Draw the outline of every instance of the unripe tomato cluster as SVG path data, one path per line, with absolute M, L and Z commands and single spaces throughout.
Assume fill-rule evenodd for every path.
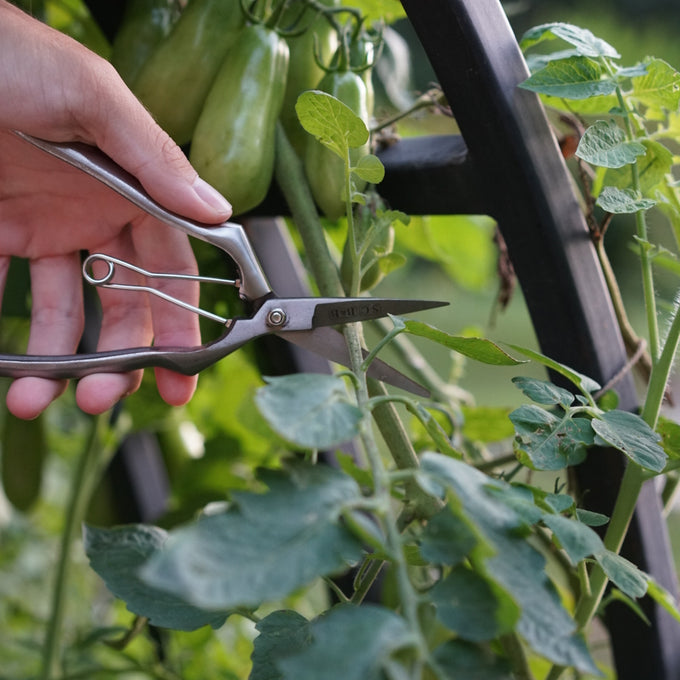
M 248 7 L 240 0 L 189 0 L 179 13 L 176 0 L 130 0 L 125 21 L 114 43 L 112 60 L 135 94 L 177 143 L 188 147 L 190 160 L 201 176 L 229 199 L 236 215 L 252 210 L 264 200 L 273 179 L 275 126 L 279 120 L 304 165 L 313 195 L 323 215 L 335 221 L 345 213 L 343 164 L 300 127 L 293 107 L 300 92 L 319 88 L 342 100 L 368 125 L 372 110 L 372 90 L 370 84 L 370 62 L 364 63 L 362 74 L 354 71 L 347 56 L 339 57 L 338 22 L 324 15 L 324 10 L 338 10 L 339 0 L 278 0 L 269 4 L 267 16 L 255 16 L 261 3 L 256 1 Z M 353 151 L 352 163 L 368 151 L 368 146 Z

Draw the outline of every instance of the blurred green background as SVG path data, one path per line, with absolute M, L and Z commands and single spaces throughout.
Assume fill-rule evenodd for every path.
M 68 492 L 75 455 L 85 434 L 83 421 L 76 413 L 69 394 L 60 408 L 47 414 L 46 427 L 51 453 L 39 506 L 29 516 L 13 512 L 0 496 L 0 584 L 0 626 L 13 632 L 13 639 L 0 640 L 0 677 L 27 677 L 37 663 L 40 636 L 49 607 L 50 579 L 46 577 L 56 556 L 56 537 L 61 528 L 63 503 Z M 453 306 L 430 312 L 427 321 L 455 334 L 472 329 L 495 340 L 535 346 L 531 323 L 518 289 L 509 307 L 491 323 L 498 286 L 494 268 L 493 224 L 487 219 L 433 218 L 423 221 L 418 218 L 397 237 L 405 240 L 424 229 L 441 256 L 436 266 L 431 266 L 426 252 L 419 261 L 387 278 L 384 291 L 408 289 L 408 296 L 428 298 L 444 289 Z M 615 46 L 622 55 L 622 64 L 629 65 L 651 54 L 680 69 L 680 43 L 676 38 L 680 19 L 680 4 L 675 0 L 587 0 L 514 0 L 503 3 L 517 37 L 533 25 L 560 20 L 586 27 Z M 202 378 L 203 389 L 184 415 L 206 438 L 206 454 L 192 469 L 193 473 L 176 492 L 185 503 L 195 487 L 204 494 L 208 476 L 224 482 L 224 463 L 209 445 L 222 451 L 229 436 L 243 444 L 247 435 L 257 438 L 249 391 L 259 376 L 239 352 L 215 372 Z M 219 634 L 223 641 L 207 638 L 208 631 L 178 635 L 171 638 L 185 657 L 184 678 L 242 678 L 251 631 L 227 627 Z M 477 403 L 487 406 L 511 406 L 521 398 L 509 379 L 528 370 L 499 369 L 453 359 L 442 349 L 437 360 L 442 369 L 460 375 L 460 385 L 472 392 Z M 81 657 L 88 659 L 96 637 L 79 638 L 90 618 L 99 618 L 110 604 L 97 579 L 80 556 L 79 578 L 73 580 L 70 601 L 89 603 L 70 612 L 67 634 L 75 640 Z M 639 333 L 644 334 L 637 257 L 631 248 L 633 224 L 619 219 L 607 236 L 607 246 L 628 301 L 629 311 Z M 105 53 L 106 45 L 79 9 L 79 0 L 56 0 L 48 3 L 52 23 L 71 27 L 79 38 Z M 427 90 L 435 78 L 407 22 L 401 22 L 398 29 L 412 47 L 411 72 L 408 87 L 413 91 Z M 154 395 L 143 391 L 129 409 L 135 418 L 153 420 Z M 675 295 L 678 279 L 661 274 L 659 296 L 670 301 Z M 449 131 L 455 123 L 440 116 L 428 118 L 426 130 Z M 246 453 L 231 454 L 232 485 L 236 487 Z M 667 239 L 665 224 L 652 222 L 652 240 Z M 234 394 L 233 377 L 243 375 L 244 394 Z M 406 132 L 422 133 L 417 121 L 403 127 Z M 130 618 L 117 603 L 117 620 Z M 34 8 L 42 3 L 27 0 L 26 4 Z M 151 652 L 136 650 L 139 656 L 151 656 Z M 260 441 L 252 443 L 253 450 L 262 448 Z M 215 669 L 206 675 L 206 665 Z M 102 637 L 112 631 L 98 631 Z M 451 292 L 451 276 L 456 282 Z M 136 645 L 151 644 L 140 640 Z

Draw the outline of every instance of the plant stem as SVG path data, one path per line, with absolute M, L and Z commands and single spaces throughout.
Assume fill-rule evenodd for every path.
M 605 549 L 618 553 L 624 540 L 643 484 L 645 480 L 645 473 L 641 467 L 632 461 L 626 466 L 610 521 L 604 540 Z M 590 576 L 589 592 L 584 593 L 577 606 L 574 614 L 574 618 L 579 630 L 583 631 L 593 618 L 604 595 L 608 581 L 607 576 L 599 565 L 595 565 Z M 560 666 L 554 666 L 545 680 L 557 680 L 565 669 Z
M 646 221 L 643 211 L 638 211 L 636 218 L 637 235 L 640 240 L 640 253 L 643 283 L 643 290 L 645 302 L 652 366 L 658 360 L 660 342 L 653 277 L 652 264 L 647 245 L 647 232 Z M 636 191 L 639 195 L 639 173 L 635 163 L 633 167 L 634 184 L 637 188 Z
M 680 304 L 674 311 L 674 315 L 667 335 L 665 339 L 663 349 L 658 359 L 653 366 L 644 405 L 641 416 L 650 427 L 655 428 L 661 408 L 676 351 L 680 340 Z
M 628 318 L 619 286 L 604 246 L 604 239 L 600 238 L 595 241 L 595 246 L 601 268 L 603 272 L 623 340 L 629 356 L 633 356 L 638 351 L 643 340 L 638 336 Z M 645 382 L 649 380 L 652 365 L 651 358 L 645 350 L 640 357 L 639 364 L 642 369 Z
M 665 518 L 673 509 L 677 497 L 677 493 L 680 487 L 680 476 L 676 473 L 667 473 L 665 483 L 662 494 L 662 500 L 664 515 Z
M 373 475 L 374 487 L 374 495 L 382 509 L 381 516 L 389 554 L 393 556 L 392 563 L 395 570 L 402 612 L 418 642 L 420 660 L 426 659 L 428 652 L 427 644 L 422 634 L 418 613 L 418 597 L 411 583 L 397 519 L 391 504 L 391 481 L 372 432 L 370 419 L 366 417 L 362 420 L 361 437 Z M 363 378 L 357 391 L 358 403 L 364 414 L 368 416 L 368 388 L 365 381 L 365 374 L 360 374 L 363 357 L 360 330 L 357 324 L 348 324 L 344 327 L 354 371 Z
M 401 111 L 389 118 L 382 120 L 371 129 L 372 133 L 378 132 L 393 125 L 403 119 L 410 116 L 418 111 L 422 109 L 436 107 L 440 109 L 447 105 L 443 92 L 435 88 L 431 90 L 426 92 L 417 99 L 408 109 Z
M 511 664 L 513 676 L 516 680 L 534 680 L 525 651 L 517 634 L 513 633 L 505 635 L 500 638 L 500 643 Z
M 418 599 L 409 577 L 407 564 L 403 549 L 399 525 L 392 506 L 391 481 L 373 434 L 367 405 L 369 397 L 365 374 L 360 370 L 364 359 L 360 324 L 349 324 L 344 325 L 344 332 L 352 364 L 351 368 L 357 377 L 357 404 L 365 415 L 360 428 L 360 435 L 373 476 L 374 486 L 374 496 L 381 510 L 379 515 L 383 524 L 389 554 L 394 556 L 393 565 L 395 569 L 403 615 L 419 642 L 419 664 L 426 658 L 428 651 L 420 626 L 418 614 Z M 338 295 L 342 288 L 337 269 L 332 260 L 323 235 L 323 230 L 311 196 L 301 164 L 279 123 L 277 128 L 275 176 L 293 215 L 305 247 L 310 257 L 312 269 L 321 293 L 325 295 Z M 406 457 L 400 462 L 406 467 L 417 467 L 418 461 L 398 417 L 391 411 L 393 404 L 385 404 L 374 411 L 374 417 L 380 428 L 396 432 L 399 440 L 399 454 Z M 372 578 L 364 578 L 365 587 L 369 587 L 379 570 L 377 566 L 371 570 Z M 388 409 L 386 417 L 381 418 L 376 411 Z M 384 386 L 375 384 L 375 390 L 384 392 Z M 413 493 L 419 487 L 413 485 Z M 350 222 L 348 229 L 353 229 Z
M 660 343 L 653 275 L 652 264 L 648 246 L 648 234 L 645 214 L 645 210 L 638 210 L 635 214 L 637 236 L 639 240 L 643 290 L 644 297 L 652 365 L 654 365 L 658 359 Z M 627 136 L 629 141 L 635 141 L 635 134 L 632 123 L 631 116 L 620 86 L 617 81 L 616 94 L 622 113 Z M 641 195 L 641 188 L 638 162 L 631 163 L 632 187 L 637 197 Z M 612 78 L 616 78 L 610 62 L 605 58 L 605 64 Z
M 340 296 L 344 294 L 337 268 L 334 263 L 324 237 L 324 232 L 300 160 L 289 142 L 280 123 L 276 132 L 276 154 L 275 177 L 289 207 L 305 249 L 309 257 L 311 270 L 322 296 Z M 373 410 L 373 417 L 398 467 L 403 468 L 418 468 L 418 459 L 395 407 L 388 403 Z M 438 508 L 436 500 L 421 490 L 417 484 L 411 482 L 406 490 L 410 500 L 415 506 L 413 516 L 430 517 Z M 376 381 L 369 381 L 371 396 L 387 395 L 384 385 Z
M 302 165 L 279 122 L 276 129 L 275 172 L 276 180 L 290 209 L 292 217 L 301 235 L 312 273 L 322 295 L 327 296 L 344 296 L 342 285 L 325 239 L 324 232 Z
M 66 593 L 71 567 L 71 550 L 86 512 L 90 498 L 104 465 L 108 461 L 109 455 L 103 455 L 100 447 L 107 421 L 105 416 L 97 416 L 91 419 L 91 429 L 83 450 L 78 461 L 71 487 L 71 494 L 68 504 L 63 531 L 61 537 L 60 550 L 52 596 L 51 609 L 42 656 L 40 680 L 53 680 L 61 675 L 61 639 L 66 601 Z
M 651 428 L 655 428 L 665 392 L 673 358 L 680 338 L 680 316 L 677 309 L 661 354 L 651 257 L 649 253 L 647 228 L 644 210 L 636 212 L 636 227 L 640 248 L 643 290 L 647 320 L 652 366 L 647 393 L 641 416 Z M 644 470 L 634 462 L 629 461 L 624 473 L 604 541 L 605 548 L 618 554 L 626 534 L 640 493 L 646 477 Z M 577 605 L 574 617 L 579 629 L 583 630 L 591 621 L 604 595 L 608 580 L 602 568 L 597 564 L 591 572 L 589 592 L 585 592 Z M 622 112 L 628 138 L 632 142 L 635 138 L 630 113 L 620 88 L 617 84 L 616 93 Z M 641 195 L 639 169 L 637 163 L 631 163 L 632 185 L 637 196 Z M 564 669 L 555 665 L 545 680 L 557 680 Z M 611 76 L 615 77 L 608 60 L 604 60 Z
M 354 592 L 351 597 L 350 601 L 354 604 L 360 604 L 365 598 L 378 576 L 384 565 L 384 561 L 380 560 L 372 560 L 370 564 L 367 567 L 361 579 L 356 585 Z
M 430 391 L 433 399 L 450 404 L 453 400 L 457 404 L 462 402 L 467 404 L 473 402 L 471 395 L 458 386 L 443 379 L 435 369 L 426 361 L 421 352 L 415 345 L 403 332 L 393 337 L 390 348 L 409 370 L 415 374 L 415 379 Z M 370 323 L 385 333 L 390 333 L 390 322 L 378 319 Z
M 417 456 L 401 419 L 394 404 L 389 401 L 385 401 L 373 408 L 373 417 L 398 469 L 415 469 L 420 465 Z M 415 480 L 407 480 L 404 485 L 406 495 L 413 507 L 412 519 L 428 519 L 442 508 L 443 502 L 422 490 Z M 384 385 L 378 381 L 370 380 L 368 384 L 370 397 L 386 397 L 388 393 Z

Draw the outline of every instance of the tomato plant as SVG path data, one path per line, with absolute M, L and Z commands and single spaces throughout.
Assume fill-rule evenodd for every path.
M 11 509 L 4 533 L 12 573 L 1 610 L 13 633 L 28 640 L 25 653 L 0 646 L 13 677 L 65 678 L 106 676 L 164 678 L 330 679 L 558 678 L 568 669 L 583 678 L 611 672 L 596 655 L 588 633 L 595 614 L 613 598 L 631 605 L 647 593 L 680 621 L 677 603 L 654 579 L 618 554 L 643 481 L 663 475 L 670 491 L 677 481 L 678 426 L 660 413 L 680 333 L 680 315 L 675 304 L 665 336 L 660 333 L 652 261 L 676 271 L 675 257 L 650 241 L 646 214 L 660 209 L 677 236 L 680 214 L 670 140 L 677 140 L 680 74 L 658 58 L 624 68 L 614 47 L 575 25 L 549 24 L 528 31 L 522 42 L 534 73 L 521 87 L 534 90 L 584 129 L 576 149 L 593 238 L 605 273 L 610 271 L 603 240 L 611 215 L 631 214 L 635 218 L 648 325 L 650 374 L 640 415 L 618 410 L 614 392 L 530 347 L 493 341 L 464 327 L 454 333 L 423 321 L 392 318 L 387 328 L 344 327 L 352 371 L 263 377 L 247 347 L 204 372 L 195 400 L 183 410 L 160 405 L 148 381 L 111 418 L 86 419 L 65 405 L 55 418 L 25 432 L 10 416 L 3 415 L 2 473 Z M 370 60 L 353 72 L 350 56 L 378 39 L 366 22 L 394 11 L 393 2 L 320 3 L 257 2 L 214 17 L 216 3 L 192 0 L 138 71 L 165 63 L 163 75 L 184 59 L 158 60 L 187 23 L 214 31 L 219 20 L 238 26 L 221 55 L 203 44 L 199 57 L 210 60 L 210 78 L 199 66 L 202 94 L 192 87 L 178 114 L 193 112 L 179 139 L 191 142 L 191 160 L 226 194 L 250 192 L 233 203 L 240 212 L 255 208 L 275 181 L 290 209 L 289 225 L 320 295 L 356 294 L 397 279 L 399 265 L 408 290 L 425 270 L 450 285 L 461 264 L 452 263 L 452 232 L 390 208 L 379 195 L 385 168 L 375 154 L 368 108 Z M 116 524 L 106 500 L 119 492 L 102 473 L 123 436 L 140 430 L 157 432 L 169 478 L 168 506 L 155 523 Z M 629 460 L 612 517 L 587 511 L 570 483 L 569 471 L 605 445 Z M 299 30 L 337 30 L 335 57 L 306 39 L 308 65 L 328 57 L 327 88 L 294 82 L 296 120 L 308 138 L 289 141 L 291 97 L 285 99 L 289 49 Z M 518 390 L 509 408 L 483 408 L 457 382 L 462 361 L 492 366 Z M 395 394 L 365 377 L 368 364 L 383 350 L 407 358 L 432 398 Z M 61 547 L 49 598 L 41 571 L 24 568 L 45 559 L 37 522 L 56 524 Z M 474 261 L 477 275 L 492 251 L 489 225 L 482 218 L 455 218 L 488 247 Z M 327 165 L 334 175 L 323 187 L 337 208 L 327 210 L 311 185 Z M 40 607 L 16 596 L 42 579 Z M 537 368 L 561 376 L 570 389 L 527 373 Z M 98 605 L 68 619 L 76 595 Z M 90 563 L 80 580 L 68 578 L 78 554 Z M 201 246 L 196 247 L 202 269 L 222 266 Z M 309 173 L 310 148 L 329 158 Z M 16 334 L 22 333 L 24 305 L 16 305 Z M 438 348 L 447 358 L 436 367 L 427 359 Z M 40 487 L 45 471 L 57 480 L 55 489 Z M 30 457 L 18 456 L 18 443 L 31 440 Z M 3 326 L 3 345 L 15 343 L 9 325 Z M 74 547 L 83 519 L 82 552 Z M 21 273 L 9 283 L 21 293 Z M 558 50 L 534 52 L 559 40 Z M 618 304 L 616 280 L 607 278 Z M 34 634 L 45 619 L 47 633 Z

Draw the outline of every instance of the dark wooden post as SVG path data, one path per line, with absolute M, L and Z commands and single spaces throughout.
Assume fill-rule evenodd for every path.
M 401 0 L 451 105 L 469 154 L 464 164 L 475 178 L 473 183 L 487 199 L 487 212 L 497 219 L 525 296 L 537 337 L 544 353 L 606 384 L 627 360 L 602 275 L 563 162 L 536 96 L 516 87 L 528 74 L 516 41 L 498 0 Z M 669 680 L 680 675 L 680 626 L 648 600 L 644 604 L 650 627 L 624 607 L 611 607 L 607 619 L 619 679 Z M 652 482 L 644 490 L 623 553 L 675 593 L 676 583 L 671 553 L 657 493 Z M 613 452 L 595 452 L 575 472 L 592 508 L 609 513 L 625 462 Z M 621 408 L 635 409 L 639 403 L 630 376 L 617 384 Z

